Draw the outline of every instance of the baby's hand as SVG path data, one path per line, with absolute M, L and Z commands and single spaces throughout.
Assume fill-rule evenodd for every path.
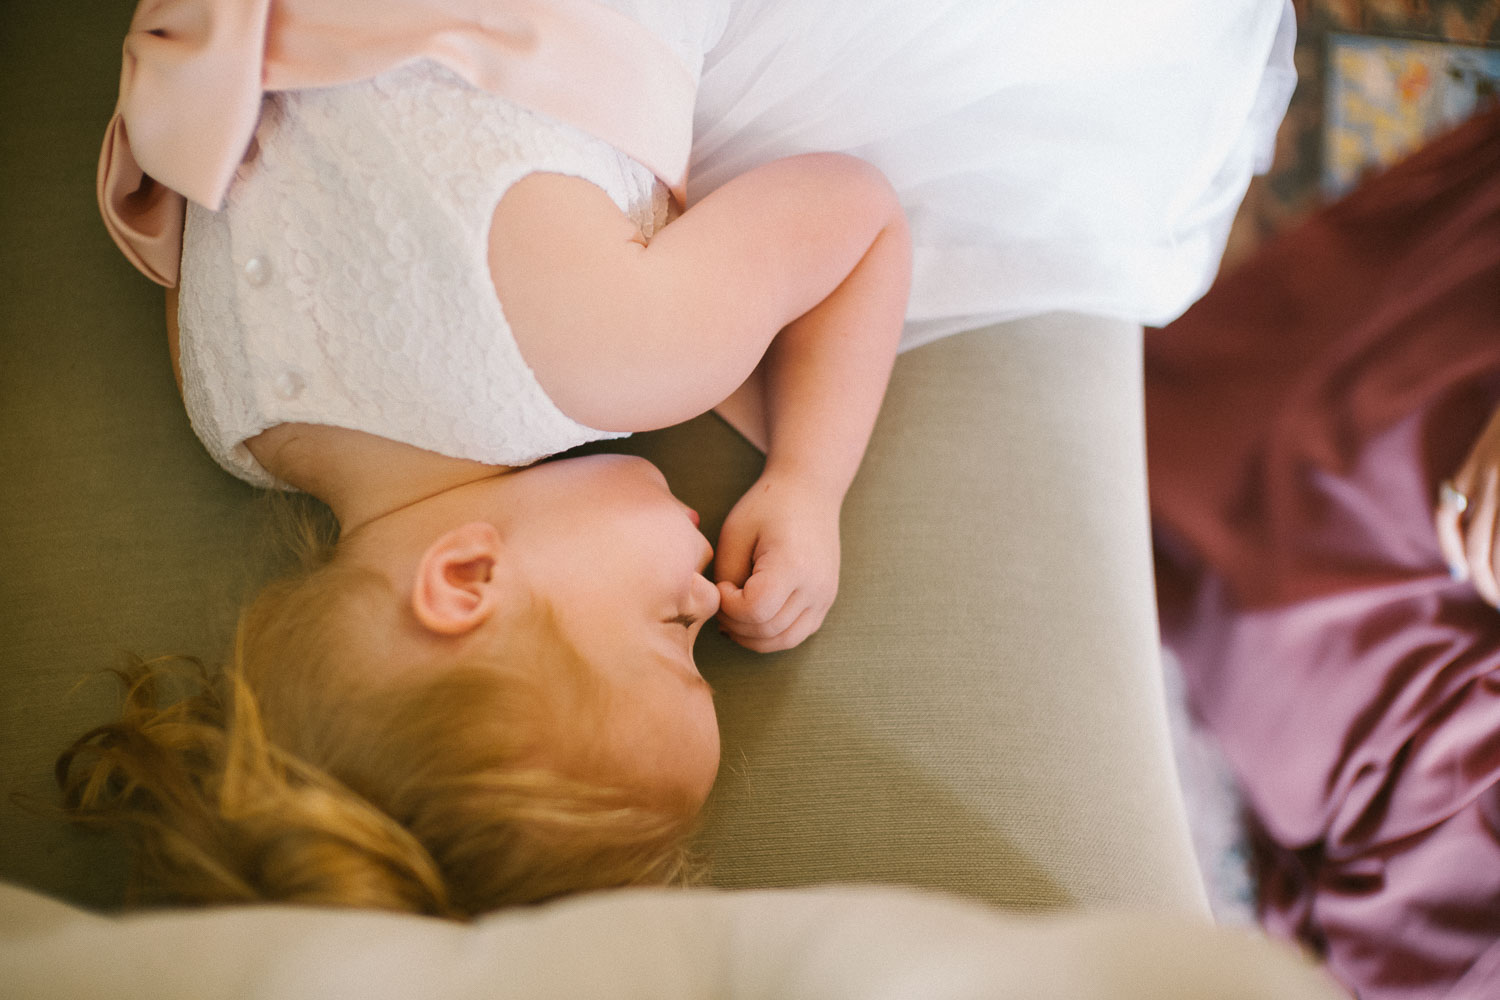
M 721 529 L 714 572 L 721 597 L 720 622 L 729 637 L 752 651 L 769 652 L 793 648 L 819 628 L 837 593 L 840 560 L 839 511 L 841 497 L 832 497 L 794 480 L 762 476 L 732 509 Z

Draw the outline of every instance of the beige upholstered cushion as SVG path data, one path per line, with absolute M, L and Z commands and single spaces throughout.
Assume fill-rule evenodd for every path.
M 1141 453 L 1139 331 L 1111 321 L 1054 315 L 950 339 L 902 357 L 868 460 L 846 506 L 843 593 L 822 634 L 790 654 L 758 658 L 709 635 L 699 655 L 719 694 L 726 759 L 701 842 L 721 886 L 779 886 L 848 879 L 944 888 L 1013 908 L 1120 904 L 1190 917 L 1025 919 L 884 890 L 765 893 L 654 892 L 606 894 L 500 914 L 469 927 L 404 916 L 264 907 L 103 919 L 12 887 L 0 887 L 0 989 L 29 997 L 409 996 L 876 997 L 1316 997 L 1322 987 L 1262 945 L 1216 934 L 1191 916 L 1203 907 L 1167 753 L 1151 605 Z M 110 846 L 18 809 L 11 792 L 48 799 L 51 761 L 65 740 L 107 717 L 115 695 L 106 681 L 78 682 L 113 662 L 116 650 L 213 653 L 222 644 L 237 601 L 268 564 L 258 551 L 263 512 L 253 492 L 213 467 L 191 435 L 168 370 L 158 290 L 140 280 L 107 240 L 92 202 L 93 161 L 114 93 L 129 3 L 10 5 L 0 39 L 0 421 L 0 792 L 0 879 L 102 907 L 118 901 L 124 863 Z M 713 417 L 633 444 L 658 460 L 713 530 L 759 458 Z
M 821 632 L 795 651 L 758 657 L 712 634 L 699 643 L 699 661 L 717 691 L 726 754 L 703 842 L 719 885 L 756 886 L 875 880 L 947 889 L 1011 907 L 1110 902 L 1191 910 L 1202 905 L 1168 750 L 1152 596 L 1143 461 L 1138 327 L 1095 318 L 1057 315 L 1004 325 L 927 345 L 899 358 L 884 410 L 843 516 L 844 558 L 840 598 Z M 630 445 L 657 461 L 703 515 L 709 536 L 758 468 L 758 455 L 721 424 L 707 419 Z
M 738 893 L 641 891 L 596 894 L 538 908 L 496 914 L 468 926 L 409 916 L 273 907 L 171 912 L 114 920 L 91 916 L 16 889 L 0 887 L 0 980 L 9 995 L 46 1000 L 106 995 L 116 1000 L 379 1000 L 483 998 L 490 1000 L 572 1000 L 583 997 L 696 1000 L 1162 1000 L 1332 1000 L 1340 994 L 1290 953 L 1250 937 L 1183 920 L 1096 914 L 1024 919 L 907 892 L 844 889 Z
M 839 880 L 895 882 L 950 889 L 1012 907 L 1116 902 L 1191 911 L 1202 906 L 1165 746 L 1153 630 L 1142 474 L 1137 330 L 1115 322 L 1057 315 L 945 340 L 902 357 L 867 463 L 846 505 L 843 595 L 822 632 L 798 651 L 764 658 L 746 653 L 710 634 L 699 653 L 720 697 L 726 760 L 702 841 L 719 885 L 768 886 Z M 124 865 L 106 842 L 76 835 L 18 808 L 9 793 L 49 797 L 51 759 L 69 738 L 107 718 L 115 693 L 98 674 L 118 651 L 216 653 L 241 596 L 260 571 L 261 512 L 254 492 L 216 469 L 192 437 L 168 369 L 159 290 L 140 279 L 107 239 L 92 199 L 93 164 L 118 81 L 119 51 L 130 3 L 9 5 L 0 73 L 0 560 L 0 877 L 97 906 L 117 902 Z M 756 469 L 757 455 L 712 416 L 642 442 L 713 528 Z

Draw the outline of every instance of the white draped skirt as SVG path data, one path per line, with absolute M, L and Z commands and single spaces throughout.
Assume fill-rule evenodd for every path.
M 1218 267 L 1231 223 L 1253 172 L 1266 169 L 1295 79 L 1291 56 L 1296 26 L 1287 0 L 732 0 L 724 34 L 706 56 L 695 119 L 689 203 L 753 166 L 777 157 L 818 150 L 849 152 L 879 165 L 897 188 L 912 224 L 916 270 L 903 348 L 987 323 L 1057 310 L 1109 315 L 1154 325 L 1174 319 L 1206 290 Z

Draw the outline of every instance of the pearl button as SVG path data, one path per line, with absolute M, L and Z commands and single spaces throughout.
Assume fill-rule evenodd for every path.
M 282 400 L 291 400 L 297 398 L 302 393 L 304 386 L 303 379 L 296 372 L 283 372 L 275 378 L 274 387 L 277 394 Z
M 245 263 L 243 271 L 246 281 L 253 287 L 260 287 L 265 285 L 270 277 L 270 265 L 263 256 L 256 256 L 251 258 Z

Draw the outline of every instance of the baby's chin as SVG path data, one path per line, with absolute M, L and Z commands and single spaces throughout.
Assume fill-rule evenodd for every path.
M 695 754 L 685 754 L 653 770 L 651 774 L 639 777 L 632 783 L 639 787 L 647 800 L 668 809 L 695 816 L 703 808 L 716 780 L 719 762 L 719 745 L 716 737 L 711 752 L 707 749 Z
M 688 816 L 696 816 L 702 809 L 715 783 L 720 759 L 720 747 L 716 719 L 710 717 L 707 732 L 699 726 L 686 727 L 673 735 L 658 729 L 634 744 L 618 740 L 612 748 L 597 747 L 592 757 L 591 780 L 628 789 L 646 806 Z

